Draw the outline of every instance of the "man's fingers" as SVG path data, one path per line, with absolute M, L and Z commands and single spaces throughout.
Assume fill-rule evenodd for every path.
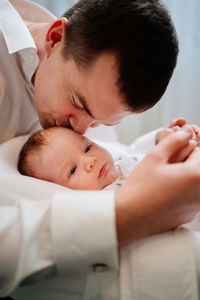
M 198 147 L 196 147 L 191 153 L 186 160 L 187 164 L 191 164 L 195 166 L 193 167 L 198 167 L 199 164 L 199 171 L 200 169 L 200 148 Z
M 194 134 L 193 135 L 193 139 L 197 141 L 199 147 L 200 143 L 200 128 L 196 125 L 191 125 L 191 127 L 193 130 Z
M 165 128 L 157 133 L 155 139 L 155 145 L 157 145 L 160 141 L 173 132 L 173 129 L 168 127 L 166 128 Z
M 162 160 L 166 161 L 170 161 L 173 156 L 178 153 L 181 149 L 187 145 L 193 134 L 191 128 L 189 128 L 186 126 L 183 127 L 183 128 L 175 132 L 174 132 L 161 141 L 155 148 L 156 155 Z
M 174 163 L 181 162 L 185 161 L 186 159 L 191 153 L 197 145 L 197 142 L 194 140 L 190 140 L 187 145 L 183 148 L 176 154 L 171 158 L 170 163 Z

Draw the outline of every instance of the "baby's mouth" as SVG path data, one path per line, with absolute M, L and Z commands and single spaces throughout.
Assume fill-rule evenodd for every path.
M 103 165 L 100 170 L 99 172 L 98 179 L 100 179 L 105 173 L 107 169 L 107 163 L 103 164 Z

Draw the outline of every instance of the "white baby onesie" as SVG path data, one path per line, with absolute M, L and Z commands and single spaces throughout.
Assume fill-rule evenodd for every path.
M 119 168 L 120 174 L 116 180 L 111 184 L 104 188 L 104 190 L 109 190 L 116 189 L 122 186 L 129 175 L 134 169 L 140 161 L 144 158 L 145 154 L 143 153 L 134 153 L 136 154 L 131 154 L 121 155 L 117 161 L 116 159 L 115 166 L 117 168 Z

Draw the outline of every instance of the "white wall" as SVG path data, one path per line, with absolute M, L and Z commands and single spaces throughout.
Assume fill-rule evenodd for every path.
M 62 15 L 63 15 L 64 12 L 74 4 L 78 0 L 32 0 L 30 1 L 35 2 L 45 7 L 51 11 L 52 13 L 58 17 Z

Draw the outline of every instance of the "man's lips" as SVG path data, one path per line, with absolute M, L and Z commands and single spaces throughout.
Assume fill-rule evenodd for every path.
M 53 126 L 57 127 L 57 125 L 58 127 L 57 122 L 55 118 L 54 121 Z
M 103 164 L 103 165 L 100 170 L 99 172 L 98 179 L 100 179 L 105 173 L 107 169 L 107 163 Z
M 67 121 L 60 123 L 54 118 L 53 121 L 53 127 L 64 127 L 69 129 L 73 129 L 69 121 Z

